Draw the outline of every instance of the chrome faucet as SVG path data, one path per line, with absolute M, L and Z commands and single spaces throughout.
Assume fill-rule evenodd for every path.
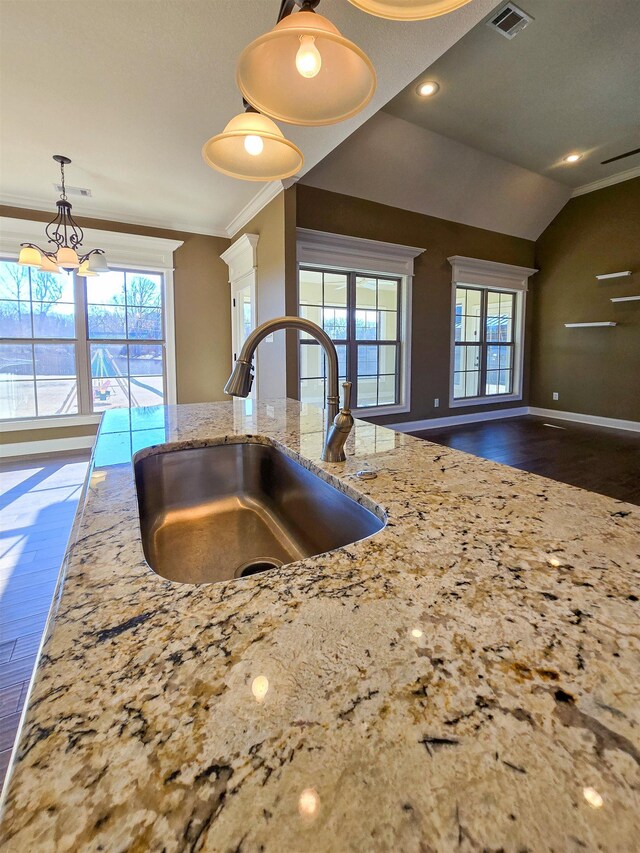
M 253 357 L 258 344 L 271 333 L 283 329 L 296 329 L 311 335 L 323 348 L 326 354 L 328 369 L 328 392 L 326 400 L 327 416 L 327 428 L 322 460 L 328 462 L 341 462 L 346 460 L 344 446 L 354 423 L 350 408 L 351 382 L 343 382 L 344 394 L 344 405 L 339 412 L 338 366 L 337 352 L 333 343 L 324 330 L 311 321 L 298 317 L 280 317 L 264 322 L 250 333 L 244 343 L 231 375 L 224 388 L 225 393 L 233 396 L 246 397 L 250 394 L 253 381 Z

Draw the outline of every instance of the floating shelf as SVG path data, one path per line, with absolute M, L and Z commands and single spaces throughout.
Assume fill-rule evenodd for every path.
M 590 327 L 607 327 L 616 326 L 618 322 L 608 321 L 602 321 L 600 322 L 592 322 L 570 323 L 564 323 L 565 327 L 569 328 Z
M 640 300 L 640 295 L 632 295 L 634 296 L 616 297 L 612 298 L 609 300 L 615 303 L 620 302 L 636 301 Z
M 606 274 L 596 275 L 596 279 L 601 280 L 612 279 L 622 277 L 628 277 L 632 275 L 632 270 L 624 271 Z

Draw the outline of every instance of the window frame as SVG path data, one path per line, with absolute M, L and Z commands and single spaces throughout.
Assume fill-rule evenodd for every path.
M 177 403 L 176 375 L 173 252 L 182 245 L 183 241 L 91 229 L 84 229 L 84 245 L 97 245 L 105 250 L 111 269 L 137 273 L 161 274 L 163 278 L 163 309 L 162 313 L 164 358 L 164 406 Z M 91 408 L 90 344 L 95 341 L 88 339 L 87 304 L 83 279 L 74 273 L 75 317 L 76 337 L 65 341 L 75 345 L 79 412 L 75 414 L 42 416 L 0 420 L 0 433 L 99 424 L 103 413 L 95 413 L 88 410 L 82 411 L 81 406 Z M 19 243 L 27 241 L 43 242 L 44 222 L 0 217 L 0 259 L 14 263 L 18 258 Z M 31 344 L 41 339 L 25 338 L 22 342 Z M 123 343 L 119 338 L 116 343 Z
M 536 273 L 537 269 L 522 267 L 460 256 L 453 256 L 447 259 L 452 266 L 450 338 L 449 395 L 449 408 L 458 408 L 467 406 L 492 405 L 521 401 L 523 396 L 526 308 L 526 296 L 528 289 L 528 278 Z M 512 362 L 512 391 L 508 394 L 482 394 L 472 397 L 454 398 L 456 340 L 455 335 L 456 313 L 456 291 L 459 286 L 482 291 L 482 305 L 486 307 L 487 291 L 514 295 Z M 492 344 L 486 340 L 485 320 L 486 311 L 483 307 L 481 314 L 482 340 L 477 343 L 481 350 L 480 389 L 486 388 L 486 365 L 482 356 L 483 349 Z
M 412 327 L 411 314 L 414 259 L 426 250 L 421 248 L 317 231 L 311 229 L 297 228 L 296 310 L 300 310 L 299 273 L 301 267 L 340 274 L 352 274 L 354 288 L 356 275 L 399 280 L 399 303 L 397 337 L 400 354 L 396 380 L 399 384 L 398 403 L 364 407 L 353 407 L 354 414 L 367 417 L 405 413 L 411 410 L 411 339 Z M 296 358 L 298 395 L 300 384 L 299 346 L 297 346 Z M 343 342 L 347 345 L 347 359 L 351 345 L 357 346 L 357 342 L 349 338 Z M 361 345 L 380 343 L 376 341 L 360 341 Z M 354 394 L 351 399 L 354 403 L 358 399 Z M 355 323 L 355 315 L 348 322 Z
M 402 379 L 404 364 L 404 345 L 402 337 L 403 284 L 401 276 L 332 268 L 298 264 L 297 305 L 299 312 L 304 306 L 300 302 L 300 271 L 328 273 L 347 277 L 347 302 L 345 308 L 347 312 L 347 337 L 343 339 L 332 339 L 335 346 L 345 346 L 347 379 L 351 376 L 353 412 L 370 412 L 374 409 L 386 412 L 390 410 L 396 412 L 401 404 L 403 385 Z M 358 277 L 368 277 L 380 280 L 396 282 L 398 286 L 396 338 L 392 339 L 357 339 L 356 334 L 356 312 L 361 309 L 356 308 L 356 291 Z M 367 345 L 378 347 L 385 346 L 394 346 L 396 351 L 395 394 L 397 402 L 389 404 L 377 404 L 376 406 L 358 407 L 354 404 L 358 398 L 358 348 Z M 304 380 L 300 375 L 300 355 L 302 346 L 318 346 L 316 340 L 298 337 L 298 392 L 300 396 L 300 383 Z M 382 373 L 370 374 L 377 379 Z M 303 377 L 307 379 L 320 377 Z

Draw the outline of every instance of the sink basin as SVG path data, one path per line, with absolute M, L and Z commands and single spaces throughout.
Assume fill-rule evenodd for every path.
M 299 464 L 274 446 L 252 442 L 158 451 L 133 458 L 144 555 L 149 565 L 158 574 L 170 580 L 189 583 L 206 583 L 240 578 L 335 549 L 370 536 L 384 527 L 384 523 L 377 515 Z

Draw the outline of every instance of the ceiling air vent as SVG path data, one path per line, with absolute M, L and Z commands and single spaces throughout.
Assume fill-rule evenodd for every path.
M 90 189 L 70 186 L 66 186 L 66 193 L 68 196 L 91 197 L 92 193 Z M 54 188 L 58 193 L 62 193 L 62 184 L 54 183 Z
M 502 35 L 508 39 L 512 39 L 526 27 L 534 19 L 512 3 L 508 3 L 499 10 L 486 24 L 495 29 Z

